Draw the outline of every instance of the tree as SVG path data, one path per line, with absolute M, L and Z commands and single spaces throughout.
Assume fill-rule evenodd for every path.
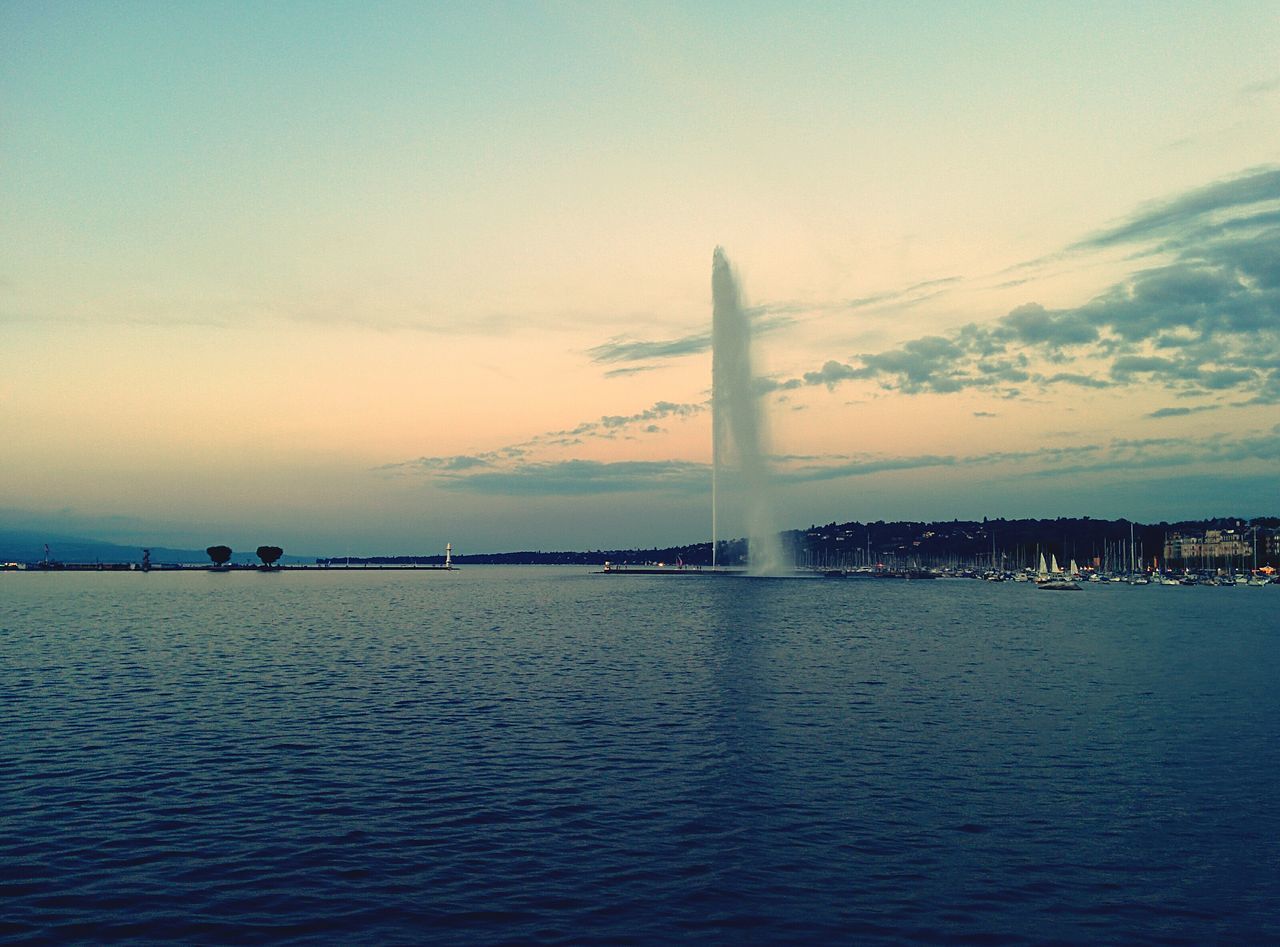
M 207 547 L 206 551 L 213 563 L 217 566 L 223 566 L 229 561 L 232 555 L 232 549 L 224 544 Z
M 261 559 L 265 567 L 270 568 L 280 559 L 283 554 L 282 548 L 274 546 L 259 546 L 256 551 L 257 556 Z

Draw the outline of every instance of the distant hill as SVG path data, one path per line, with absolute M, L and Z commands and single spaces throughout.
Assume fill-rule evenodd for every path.
M 781 533 L 782 545 L 799 565 L 818 568 L 843 568 L 879 563 L 908 567 L 991 565 L 994 560 L 1010 568 L 1034 565 L 1040 553 L 1057 556 L 1065 566 L 1071 559 L 1120 566 L 1134 560 L 1149 564 L 1153 558 L 1162 557 L 1165 537 L 1174 532 L 1194 534 L 1209 529 L 1249 531 L 1256 526 L 1259 531 L 1259 565 L 1275 564 L 1268 539 L 1280 525 L 1276 517 L 1220 518 L 1149 524 L 1083 517 L 1075 518 L 920 522 L 916 521 L 832 523 Z M 709 542 L 679 546 L 584 551 L 542 550 L 453 555 L 454 564 L 549 564 L 658 563 L 706 566 L 712 561 Z M 444 558 L 438 554 L 421 556 L 338 557 L 326 561 L 336 564 L 440 564 Z M 748 557 L 748 542 L 740 538 L 719 541 L 717 563 L 729 566 L 744 565 Z
M 1039 554 L 1055 555 L 1062 561 L 1126 563 L 1133 557 L 1147 563 L 1162 555 L 1165 537 L 1174 532 L 1193 534 L 1209 529 L 1248 531 L 1258 528 L 1258 564 L 1280 565 L 1276 552 L 1280 547 L 1280 517 L 1218 518 L 1155 524 L 1079 518 L 917 522 L 913 521 L 832 523 L 781 533 L 783 544 L 798 564 L 821 568 L 839 568 L 882 562 L 920 566 L 1002 563 L 1010 568 L 1034 564 Z M 655 563 L 707 565 L 712 561 L 709 542 L 670 547 L 580 551 L 527 551 L 453 555 L 454 564 L 550 564 Z M 66 563 L 140 563 L 143 547 L 21 529 L 0 529 L 0 562 L 36 563 L 44 558 L 44 544 L 49 543 L 51 558 Z M 337 557 L 327 560 L 286 554 L 281 563 L 386 564 L 441 564 L 443 555 Z M 206 551 L 151 546 L 153 564 L 208 564 Z M 745 564 L 748 552 L 746 540 L 739 538 L 719 542 L 717 560 L 722 565 Z M 232 562 L 255 565 L 258 560 L 253 550 L 236 550 Z
M 66 563 L 136 563 L 141 561 L 143 546 L 124 545 L 79 537 L 52 534 L 30 530 L 0 529 L 0 562 L 32 563 L 44 560 L 44 545 L 48 543 L 50 559 Z M 207 564 L 211 561 L 203 548 L 197 550 L 150 546 L 152 563 L 158 564 Z M 236 550 L 231 561 L 237 563 L 259 563 L 254 550 Z M 314 557 L 286 556 L 281 561 L 287 563 L 312 562 Z

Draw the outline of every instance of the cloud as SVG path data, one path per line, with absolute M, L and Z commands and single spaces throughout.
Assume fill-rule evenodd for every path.
M 828 389 L 832 389 L 841 382 L 846 380 L 871 377 L 874 373 L 871 369 L 867 368 L 856 369 L 848 365 L 830 359 L 817 371 L 804 373 L 802 385 L 826 385 Z M 798 387 L 794 379 L 781 383 L 779 387 L 786 388 L 793 388 Z
M 1112 364 L 1111 371 L 1113 376 L 1123 381 L 1130 381 L 1135 374 L 1151 374 L 1172 371 L 1179 368 L 1179 363 L 1175 360 L 1167 358 L 1150 356 L 1125 356 L 1115 360 Z
M 1029 303 L 1015 309 L 1000 320 L 996 335 L 1000 339 L 1033 346 L 1038 345 L 1053 349 L 1084 345 L 1097 341 L 1099 334 L 1098 326 L 1093 323 L 1079 310 L 1049 311 L 1039 304 Z
M 637 365 L 612 369 L 604 373 L 604 377 L 609 378 L 621 377 L 648 372 L 655 370 L 656 366 L 652 365 Z
M 1094 249 L 1143 240 L 1199 222 L 1210 214 L 1251 204 L 1280 200 L 1280 167 L 1255 169 L 1239 176 L 1195 189 L 1174 199 L 1147 205 L 1116 226 L 1101 231 L 1073 245 L 1070 249 Z
M 520 452 L 505 453 L 500 450 L 477 455 L 425 456 L 402 462 L 396 462 L 383 465 L 374 469 L 385 470 L 416 469 L 428 471 L 461 472 L 483 467 L 491 467 L 500 460 L 518 457 Z
M 804 313 L 909 307 L 947 292 L 955 284 L 963 281 L 958 275 L 919 281 L 903 288 L 852 299 L 825 303 L 768 303 L 745 309 L 752 322 L 752 333 L 756 337 L 794 323 L 794 315 Z M 612 339 L 588 349 L 586 353 L 592 362 L 600 364 L 647 362 L 680 358 L 709 351 L 712 345 L 711 331 L 700 331 L 673 339 L 659 340 Z M 809 384 L 826 384 L 831 388 L 839 381 L 854 377 L 870 377 L 875 371 L 868 369 L 858 373 L 824 378 L 821 372 L 808 373 L 804 379 L 757 379 L 757 392 L 761 394 L 779 390 L 791 390 Z M 605 371 L 605 377 L 619 377 L 655 369 L 653 364 L 625 365 Z M 839 363 L 832 361 L 825 366 L 829 371 L 839 372 Z
M 634 492 L 666 492 L 689 493 L 707 492 L 710 488 L 710 467 L 705 464 L 683 461 L 641 461 L 603 462 L 582 460 L 523 464 L 508 470 L 442 478 L 437 481 L 443 488 L 490 495 L 515 496 L 572 496 Z
M 517 463 L 502 470 L 484 469 L 472 471 L 438 469 L 434 483 L 445 489 L 490 495 L 517 496 L 567 496 L 633 492 L 672 492 L 688 494 L 709 493 L 711 473 L 710 464 L 677 460 L 604 462 L 583 460 L 568 460 L 556 462 Z M 972 459 L 960 460 L 950 456 L 923 455 L 892 458 L 867 458 L 831 464 L 804 465 L 776 471 L 778 482 L 798 484 L 871 475 L 879 473 L 978 462 Z
M 1113 439 L 1109 442 L 1046 447 L 1025 451 L 999 451 L 962 456 L 929 454 L 898 457 L 834 458 L 832 462 L 803 464 L 778 473 L 782 483 L 805 483 L 898 471 L 940 467 L 1003 467 L 1003 475 L 1048 478 L 1092 472 L 1159 469 L 1169 469 L 1208 463 L 1216 464 L 1223 460 L 1269 462 L 1280 457 L 1280 424 L 1268 432 L 1256 432 L 1240 437 L 1219 434 L 1204 438 L 1169 437 L 1136 439 Z
M 677 403 L 666 401 L 658 401 L 648 409 L 629 415 L 606 415 L 591 421 L 585 421 L 568 430 L 551 432 L 539 438 L 555 438 L 567 436 L 582 437 L 609 437 L 626 428 L 671 417 L 690 418 L 708 409 L 707 403 Z
M 1004 467 L 1008 476 L 1060 477 L 1092 472 L 1178 468 L 1227 459 L 1235 461 L 1269 461 L 1280 458 L 1280 424 L 1270 432 L 1242 437 L 1115 439 L 1111 442 L 1049 447 L 1019 452 L 999 451 L 964 456 L 927 454 L 892 457 L 841 458 L 831 463 L 781 464 L 775 475 L 779 483 L 796 485 L 929 468 Z M 676 490 L 695 493 L 708 490 L 709 465 L 673 461 L 606 463 L 574 461 L 557 464 L 530 464 L 504 475 L 482 472 L 456 484 L 460 488 L 525 495 L 536 493 L 552 495 L 650 490 Z
M 956 465 L 963 462 L 951 455 L 920 455 L 904 457 L 860 460 L 839 464 L 810 467 L 779 475 L 780 481 L 794 483 L 806 483 L 871 475 L 887 472 Z
M 1060 372 L 1043 378 L 1042 383 L 1046 385 L 1063 384 L 1069 384 L 1084 387 L 1102 389 L 1112 387 L 1112 383 L 1089 375 L 1067 372 Z
M 963 281 L 958 275 L 922 281 L 901 289 L 882 292 L 859 298 L 850 299 L 832 308 L 858 309 L 877 308 L 891 304 L 899 304 L 903 306 L 911 306 L 940 295 L 955 284 Z
M 857 357 L 861 365 L 829 360 L 818 370 L 804 373 L 801 378 L 775 383 L 774 388 L 790 389 L 795 387 L 823 385 L 831 390 L 841 383 L 852 380 L 875 379 L 884 388 L 912 394 L 925 392 L 950 393 L 969 388 L 999 389 L 1030 380 L 1033 376 L 1026 370 L 1027 360 L 1021 353 L 999 358 L 977 357 L 976 351 L 989 351 L 985 345 L 976 345 L 957 332 L 949 336 L 928 336 L 909 341 L 898 347 L 881 352 L 864 354 Z M 998 345 L 991 354 L 1005 349 Z
M 709 351 L 711 344 L 710 332 L 699 332 L 682 338 L 660 341 L 632 341 L 615 339 L 589 349 L 587 353 L 593 362 L 602 363 L 639 361 L 679 357 Z
M 1241 463 L 1249 461 L 1271 462 L 1280 458 L 1280 424 L 1268 434 L 1257 434 L 1236 438 L 1220 435 L 1203 438 L 1163 438 L 1134 441 L 1113 441 L 1109 449 L 1098 455 L 1097 459 L 1082 464 L 1053 466 L 1028 473 L 1035 477 L 1077 476 L 1096 473 L 1158 470 L 1209 463 L 1216 465 L 1228 462 Z
M 595 363 L 638 362 L 685 357 L 709 351 L 712 344 L 711 331 L 700 331 L 676 339 L 649 341 L 616 338 L 586 350 L 590 360 Z M 753 335 L 758 336 L 791 324 L 793 320 L 789 314 L 796 307 L 764 305 L 746 310 L 751 319 Z M 614 369 L 606 374 L 611 376 L 629 371 L 644 371 L 653 366 L 634 369 Z
M 1190 407 L 1186 406 L 1176 407 L 1167 407 L 1156 410 L 1146 415 L 1146 417 L 1156 419 L 1169 417 L 1184 416 L 1207 411 L 1216 410 L 1222 406 L 1211 403 L 1210 405 L 1201 405 Z
M 916 470 L 944 468 L 996 468 L 994 476 L 1012 478 L 1056 478 L 1108 472 L 1172 470 L 1226 462 L 1271 464 L 1280 458 L 1280 424 L 1266 431 L 1255 431 L 1238 436 L 1118 438 L 1103 442 L 1049 446 L 1022 451 L 995 451 L 968 455 L 932 454 L 889 456 L 844 456 L 782 455 L 773 458 L 775 480 L 782 486 L 795 486 Z M 530 461 L 515 452 L 502 457 L 496 452 L 475 457 L 424 458 L 415 463 L 442 489 L 492 496 L 547 497 L 653 492 L 693 496 L 710 492 L 710 464 L 681 460 L 604 462 L 588 460 Z M 1214 410 L 1216 406 L 1162 409 L 1149 416 L 1158 418 Z M 976 412 L 976 416 L 993 416 L 986 412 Z
M 389 472 L 422 472 L 439 475 L 470 472 L 480 468 L 510 468 L 514 462 L 524 462 L 533 451 L 578 446 L 593 438 L 614 439 L 634 428 L 643 434 L 660 434 L 665 430 L 654 422 L 671 418 L 682 420 L 693 417 L 707 410 L 708 403 L 680 403 L 660 400 L 642 411 L 627 415 L 605 415 L 593 420 L 584 421 L 569 429 L 545 432 L 518 443 L 471 455 L 428 456 L 382 465 L 374 469 Z
M 614 415 L 601 417 L 598 423 L 602 427 L 610 430 L 635 424 L 674 416 L 682 418 L 691 417 L 707 409 L 707 404 L 679 403 L 659 401 L 650 408 L 632 415 Z

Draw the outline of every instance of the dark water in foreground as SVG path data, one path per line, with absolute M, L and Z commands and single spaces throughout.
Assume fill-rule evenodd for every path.
M 979 582 L 756 581 L 590 576 L 579 570 L 473 568 L 456 573 L 0 575 L 0 940 L 240 943 L 753 942 L 1275 942 L 1280 939 L 1280 621 L 1280 588 L 1095 588 L 1067 595 Z

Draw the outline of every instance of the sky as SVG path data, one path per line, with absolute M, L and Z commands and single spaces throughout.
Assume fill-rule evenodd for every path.
M 710 279 L 713 248 L 724 246 L 749 309 L 779 526 L 869 520 L 1091 515 L 1152 521 L 1278 513 L 1280 492 L 1280 7 L 1273 3 L 719 3 L 76 3 L 0 1 L 0 525 L 142 544 L 252 549 L 263 542 L 314 555 L 616 548 L 706 542 L 711 530 Z M 741 502 L 721 500 L 720 534 L 741 534 Z

